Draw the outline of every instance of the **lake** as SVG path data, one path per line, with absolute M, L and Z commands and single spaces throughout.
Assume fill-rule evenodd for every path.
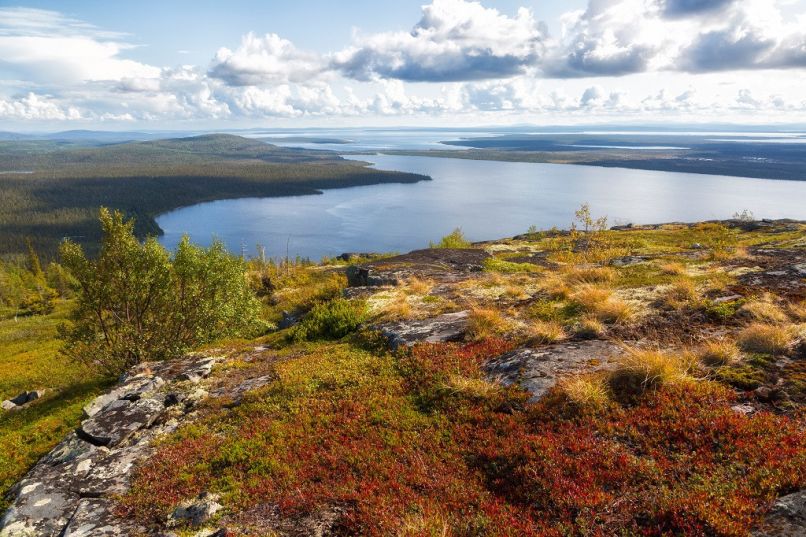
M 214 237 L 222 239 L 231 251 L 253 255 L 259 243 L 270 256 L 298 255 L 316 260 L 344 252 L 402 252 L 424 247 L 460 226 L 470 240 L 496 239 L 524 232 L 533 224 L 540 228 L 569 227 L 577 207 L 588 201 L 595 216 L 607 215 L 610 224 L 724 219 L 747 208 L 758 218 L 787 218 L 806 219 L 806 181 L 786 181 L 572 165 L 486 161 L 445 158 L 375 155 L 357 157 L 381 168 L 430 175 L 434 180 L 411 184 L 388 184 L 327 190 L 321 195 L 225 200 L 203 203 L 161 215 L 156 220 L 165 233 L 159 240 L 172 249 L 186 232 L 196 243 L 208 245 Z

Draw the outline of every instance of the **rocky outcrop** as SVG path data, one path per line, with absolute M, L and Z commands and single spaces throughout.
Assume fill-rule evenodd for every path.
M 532 394 L 532 400 L 537 400 L 547 393 L 560 379 L 574 374 L 591 372 L 607 368 L 613 358 L 621 349 L 614 344 L 598 340 L 562 343 L 536 348 L 522 348 L 511 351 L 493 359 L 486 364 L 485 368 L 490 378 L 507 385 L 517 383 Z
M 411 346 L 418 343 L 433 343 L 457 341 L 462 340 L 467 330 L 469 311 L 454 312 L 427 319 L 404 321 L 378 326 L 380 331 L 387 339 L 391 348 L 396 349 L 402 346 Z
M 483 270 L 484 261 L 491 256 L 485 250 L 473 248 L 461 249 L 448 249 L 435 248 L 431 249 L 416 250 L 409 253 L 364 264 L 348 267 L 346 274 L 350 287 L 377 286 L 396 286 L 413 277 L 443 282 L 460 280 L 472 273 Z
M 193 412 L 194 405 L 201 399 L 198 385 L 220 359 L 198 355 L 190 355 L 182 359 L 160 363 L 142 364 L 123 377 L 120 384 L 109 392 L 98 397 L 84 408 L 86 418 L 76 430 L 37 463 L 12 490 L 12 504 L 0 521 L 0 537 L 126 536 L 141 533 L 145 530 L 115 516 L 112 497 L 128 490 L 132 469 L 150 456 L 154 439 L 173 430 Z
M 757 526 L 750 534 L 754 537 L 801 537 L 806 535 L 806 490 L 801 490 L 778 499 L 762 523 Z

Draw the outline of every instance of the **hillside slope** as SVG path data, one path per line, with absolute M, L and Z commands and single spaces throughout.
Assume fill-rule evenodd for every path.
M 284 328 L 256 341 L 224 343 L 178 361 L 140 365 L 112 392 L 91 405 L 79 429 L 30 471 L 12 492 L 13 506 L 0 524 L 2 537 L 16 537 L 33 528 L 39 535 L 70 535 L 78 530 L 99 535 L 319 535 L 741 535 L 779 535 L 802 530 L 806 442 L 803 406 L 806 401 L 806 222 L 734 222 L 636 227 L 584 234 L 556 231 L 531 233 L 505 240 L 320 266 L 272 267 L 254 263 L 250 275 L 263 290 L 268 310 L 283 310 Z M 334 294 L 335 281 L 347 287 Z

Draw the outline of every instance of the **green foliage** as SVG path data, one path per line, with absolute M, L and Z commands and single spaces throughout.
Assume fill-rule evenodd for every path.
M 317 304 L 293 330 L 290 335 L 294 341 L 299 341 L 325 339 L 339 339 L 357 330 L 366 318 L 366 307 L 362 302 L 354 301 L 339 298 L 328 302 Z
M 534 273 L 542 271 L 537 265 L 530 263 L 521 263 L 508 261 L 494 257 L 490 257 L 484 261 L 484 271 L 497 272 L 508 274 L 521 273 Z
M 703 311 L 710 317 L 718 321 L 726 321 L 734 317 L 742 306 L 747 301 L 744 299 L 739 299 L 730 301 L 715 302 L 707 299 L 703 301 L 702 306 Z
M 118 373 L 142 361 L 175 357 L 190 348 L 221 338 L 243 334 L 255 326 L 258 304 L 246 281 L 244 262 L 228 254 L 221 243 L 217 242 L 207 249 L 193 246 L 186 237 L 180 243 L 173 257 L 152 237 L 141 244 L 134 235 L 132 220 L 126 221 L 120 212 L 102 209 L 100 215 L 103 237 L 101 252 L 97 260 L 89 260 L 78 244 L 65 241 L 60 250 L 64 262 L 81 285 L 73 317 L 73 326 L 65 331 L 67 355 L 79 361 L 95 365 L 110 373 Z
M 40 458 L 77 426 L 81 418 L 82 406 L 109 384 L 107 379 L 60 354 L 61 341 L 57 338 L 58 326 L 66 320 L 69 304 L 56 299 L 53 313 L 39 316 L 21 317 L 0 317 L 0 401 L 15 396 L 24 390 L 46 388 L 45 396 L 13 412 L 0 412 L 0 511 L 4 509 L 3 499 L 8 489 Z
M 466 239 L 461 229 L 462 228 L 455 228 L 451 233 L 441 238 L 441 240 L 437 243 L 429 242 L 429 248 L 451 248 L 458 249 L 471 247 L 471 243 Z

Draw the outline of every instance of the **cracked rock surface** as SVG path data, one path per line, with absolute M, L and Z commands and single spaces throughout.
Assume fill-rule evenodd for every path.
M 190 355 L 179 360 L 139 365 L 122 378 L 121 383 L 109 392 L 98 397 L 84 408 L 86 418 L 79 427 L 39 461 L 11 490 L 12 504 L 0 520 L 0 537 L 31 537 L 125 536 L 142 534 L 145 530 L 115 516 L 112 496 L 128 491 L 132 469 L 150 456 L 154 439 L 175 430 L 179 422 L 176 418 L 191 411 L 198 398 L 192 395 L 201 390 L 197 384 L 209 375 L 220 358 L 197 355 Z M 177 398 L 191 402 L 184 405 L 170 403 Z

